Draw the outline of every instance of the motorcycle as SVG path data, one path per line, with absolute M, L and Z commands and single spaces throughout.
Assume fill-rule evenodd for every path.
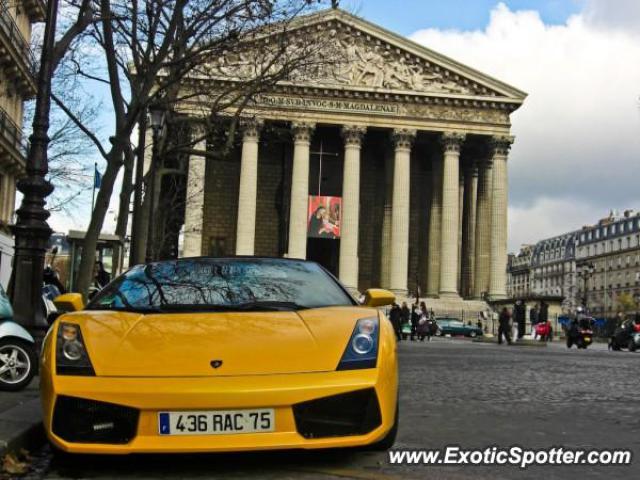
M 548 322 L 541 322 L 535 325 L 535 336 L 544 342 L 548 341 L 552 341 L 553 337 L 553 333 L 551 325 L 551 322 L 547 321 Z
M 588 327 L 584 325 L 574 325 L 568 330 L 566 340 L 567 344 L 567 348 L 571 348 L 575 344 L 578 349 L 585 349 L 592 344 L 593 340 L 593 331 L 590 326 Z
M 621 327 L 617 328 L 613 335 L 611 337 L 609 343 L 609 349 L 615 351 L 619 351 L 626 348 L 631 352 L 634 352 L 640 348 L 640 329 L 637 324 L 630 321 L 625 321 Z

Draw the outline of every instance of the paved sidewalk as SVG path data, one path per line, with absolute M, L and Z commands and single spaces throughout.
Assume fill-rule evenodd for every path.
M 27 448 L 33 443 L 41 438 L 42 432 L 41 426 L 42 416 L 39 395 L 39 380 L 36 376 L 27 389 L 19 392 L 0 392 L 0 459 L 9 451 L 21 448 Z

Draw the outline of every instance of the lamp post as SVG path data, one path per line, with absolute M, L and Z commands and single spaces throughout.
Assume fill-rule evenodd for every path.
M 154 219 L 155 195 L 157 175 L 157 166 L 159 150 L 159 141 L 160 135 L 164 126 L 165 118 L 165 110 L 157 103 L 149 106 L 149 115 L 148 122 L 152 130 L 152 156 L 149 174 L 150 175 L 149 194 L 149 209 L 150 213 L 149 217 L 148 244 L 146 252 L 145 261 L 148 262 L 155 259 L 155 228 Z
M 54 47 L 58 0 L 48 0 L 46 22 L 38 77 L 36 102 L 33 123 L 33 132 L 30 138 L 30 147 L 26 161 L 26 176 L 17 183 L 17 189 L 24 194 L 20 207 L 16 212 L 17 216 L 16 224 L 11 227 L 15 238 L 15 252 L 13 274 L 10 291 L 16 321 L 31 331 L 38 342 L 46 330 L 47 324 L 41 304 L 44 262 L 47 243 L 52 231 L 46 221 L 50 214 L 45 208 L 46 197 L 53 191 L 53 187 L 46 177 L 48 170 L 47 150 L 49 142 L 48 136 L 51 89 L 51 79 L 53 74 L 52 53 Z
M 588 312 L 587 304 L 588 300 L 588 282 L 590 278 L 595 272 L 595 266 L 591 263 L 587 263 L 582 266 L 578 274 L 583 280 L 584 292 L 583 290 L 582 304 L 587 312 Z

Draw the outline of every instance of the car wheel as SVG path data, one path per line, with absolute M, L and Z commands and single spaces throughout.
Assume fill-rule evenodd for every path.
M 569 348 L 569 350 L 572 346 L 573 342 L 569 339 L 567 339 L 566 344 L 567 344 L 567 348 Z
M 396 406 L 395 417 L 394 423 L 392 427 L 385 437 L 379 441 L 373 444 L 368 447 L 369 450 L 378 451 L 386 451 L 393 447 L 397 436 L 398 427 L 399 423 L 399 401 Z
M 620 351 L 620 347 L 615 340 L 611 344 L 611 350 L 616 351 Z
M 23 340 L 11 338 L 0 339 L 0 391 L 17 391 L 26 387 L 31 381 L 35 375 L 37 362 L 37 356 L 33 345 Z
M 628 345 L 628 349 L 630 352 L 634 352 L 636 351 L 636 347 L 635 342 L 633 339 L 629 339 Z
M 475 331 L 471 331 L 469 335 L 471 338 L 475 338 L 477 334 L 477 332 Z

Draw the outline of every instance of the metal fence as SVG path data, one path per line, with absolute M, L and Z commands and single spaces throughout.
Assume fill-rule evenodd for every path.
M 31 75 L 35 78 L 37 62 L 28 42 L 20 31 L 16 23 L 5 4 L 0 4 L 0 33 L 4 36 L 5 43 L 16 51 L 18 57 L 25 62 Z
M 13 146 L 17 150 L 25 157 L 27 155 L 29 144 L 22 131 L 18 126 L 11 118 L 6 111 L 0 108 L 0 135 L 4 138 L 6 142 Z

